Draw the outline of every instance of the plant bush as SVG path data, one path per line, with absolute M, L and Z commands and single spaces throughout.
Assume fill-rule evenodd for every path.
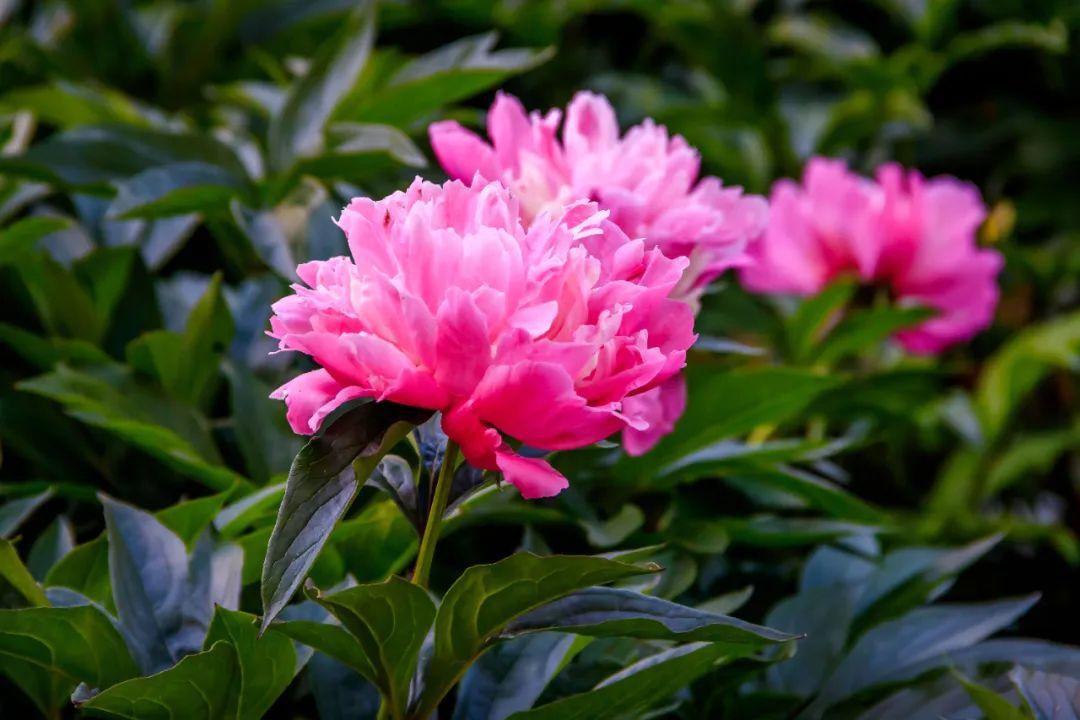
M 15 0 L 0 7 L 0 717 L 149 718 L 819 718 L 1073 718 L 1080 715 L 1080 636 L 1076 624 L 1080 331 L 1080 215 L 1075 211 L 1080 10 L 1068 0 L 553 2 L 495 0 L 382 2 Z M 515 256 L 531 292 L 554 275 L 583 294 L 530 295 L 529 314 L 506 313 Z M 943 237 L 951 250 L 973 239 L 979 246 L 927 254 L 925 272 L 891 270 L 888 248 Z M 438 330 L 435 378 L 401 375 L 401 355 L 420 354 L 427 322 Z M 581 136 L 553 150 L 553 128 L 517 115 L 515 96 L 527 111 L 558 107 Z M 698 170 L 689 148 L 671 150 L 660 124 L 699 153 L 702 172 L 746 193 L 690 191 Z M 509 372 L 477 389 L 493 335 Z M 393 351 L 352 345 L 357 313 Z M 429 319 L 408 302 L 427 291 L 454 307 Z M 949 312 L 967 313 L 959 331 L 924 337 Z M 824 195 L 814 196 L 810 168 L 837 167 Z M 482 274 L 484 291 L 463 297 L 457 287 Z M 871 234 L 886 248 L 872 263 L 863 257 Z M 798 283 L 769 266 L 793 257 Z M 551 378 L 553 363 L 573 381 L 570 391 Z M 921 171 L 929 181 L 891 169 L 890 160 Z

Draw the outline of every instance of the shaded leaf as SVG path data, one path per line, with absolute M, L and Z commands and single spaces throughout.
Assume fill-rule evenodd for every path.
M 388 450 L 407 433 L 413 424 L 424 419 L 425 412 L 387 403 L 364 402 L 324 421 L 322 429 L 301 449 L 290 470 L 285 492 L 268 546 L 262 573 L 263 628 L 267 626 L 287 603 L 307 574 L 338 521 L 349 506 L 359 487 Z M 353 470 L 348 467 L 355 459 L 358 463 Z
M 421 716 L 431 713 L 476 657 L 518 616 L 566 594 L 589 586 L 656 571 L 656 566 L 644 567 L 599 557 L 579 556 L 538 556 L 527 553 L 519 553 L 496 563 L 469 567 L 446 593 L 436 615 L 433 653 L 425 675 L 423 690 L 415 713 Z
M 154 675 L 135 678 L 109 687 L 82 705 L 82 710 L 91 716 L 135 720 L 176 720 L 192 718 L 211 720 L 230 717 L 229 711 L 240 683 L 240 670 L 236 651 L 230 643 L 221 640 L 207 651 L 185 657 L 174 666 Z

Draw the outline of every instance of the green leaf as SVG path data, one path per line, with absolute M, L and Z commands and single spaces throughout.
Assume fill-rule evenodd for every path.
M 411 61 L 400 68 L 378 89 L 349 97 L 339 110 L 339 117 L 355 120 L 403 126 L 450 103 L 469 97 L 501 83 L 511 76 L 528 71 L 550 58 L 554 50 L 508 49 L 492 52 L 498 38 L 494 32 L 461 39 Z
M 821 717 L 823 712 L 838 702 L 856 693 L 901 675 L 907 667 L 936 659 L 942 667 L 950 664 L 950 653 L 970 647 L 1015 621 L 1035 603 L 1037 595 L 1024 598 L 977 604 L 938 605 L 918 609 L 902 617 L 874 627 L 860 637 L 830 675 L 807 713 L 808 717 Z
M 1077 720 L 1080 716 L 1080 682 L 1077 678 L 1035 669 L 1017 667 L 1008 675 L 1032 711 L 1031 715 L 1039 720 Z
M 961 675 L 957 675 L 959 680 L 975 704 L 984 715 L 987 720 L 1033 720 L 1033 715 L 1025 708 L 1014 706 L 1003 696 L 986 686 L 969 679 Z
M 71 522 L 66 516 L 62 515 L 57 517 L 37 539 L 32 546 L 27 559 L 27 566 L 34 578 L 39 581 L 43 581 L 50 571 L 60 559 L 67 555 L 75 547 L 75 535 Z
M 362 123 L 337 123 L 328 129 L 330 147 L 321 154 L 310 157 L 299 162 L 296 169 L 296 173 L 314 176 L 326 180 L 343 180 L 356 183 L 383 173 L 390 172 L 402 165 L 415 168 L 424 167 L 427 163 L 426 158 L 407 135 L 393 126 Z
M 288 602 L 305 577 L 359 488 L 386 452 L 427 414 L 423 411 L 387 403 L 364 402 L 324 421 L 323 427 L 298 453 L 290 470 L 285 492 L 269 542 L 263 566 L 261 591 L 264 611 L 263 628 L 267 626 Z M 347 469 L 355 459 L 356 463 L 352 472 Z
M 107 539 L 102 535 L 92 540 L 76 546 L 53 566 L 45 578 L 45 587 L 64 587 L 74 590 L 111 611 L 115 610 L 109 573 Z
M 506 626 L 504 633 L 511 636 L 529 632 L 556 631 L 596 637 L 630 637 L 642 639 L 720 643 L 734 650 L 755 650 L 769 645 L 795 640 L 796 636 L 722 615 L 718 615 L 621 588 L 594 587 L 582 589 L 545 605 L 515 619 Z
M 515 712 L 530 709 L 539 698 L 549 683 L 587 643 L 588 639 L 560 633 L 538 633 L 505 641 L 488 650 L 467 671 L 459 686 L 453 720 L 503 720 Z
M 969 60 L 980 55 L 1000 49 L 1013 47 L 1038 49 L 1046 52 L 1058 54 L 1066 52 L 1068 48 L 1068 30 L 1062 19 L 1057 19 L 1046 25 L 1013 21 L 1003 21 L 986 27 L 956 35 L 945 50 L 950 64 Z
M 109 572 L 118 618 L 138 663 L 146 673 L 156 672 L 171 666 L 187 653 L 200 648 L 213 611 L 208 576 L 204 584 L 194 561 L 190 561 L 184 542 L 151 514 L 101 494 L 107 531 Z
M 18 88 L 0 96 L 0 108 L 7 112 L 30 111 L 40 120 L 64 129 L 81 125 L 95 125 L 111 123 L 124 123 L 134 125 L 148 125 L 148 120 L 143 111 L 131 99 L 112 89 L 105 87 L 71 83 L 65 80 L 55 80 L 49 84 Z
M 105 331 L 105 320 L 97 311 L 92 297 L 72 273 L 47 254 L 41 253 L 25 258 L 17 264 L 18 275 L 30 296 L 42 324 L 50 333 L 69 338 L 88 341 L 95 344 L 100 342 Z
M 204 419 L 179 404 L 171 404 L 139 387 L 123 372 L 112 368 L 78 371 L 60 365 L 54 372 L 20 382 L 19 389 L 48 397 L 63 404 L 67 412 L 85 423 L 105 430 L 147 452 L 178 471 L 198 480 L 214 490 L 225 491 L 238 483 L 243 486 L 249 485 L 247 480 L 221 464 Z
M 1075 370 L 1080 364 L 1080 310 L 1026 329 L 1013 337 L 988 360 L 979 378 L 975 391 L 975 405 L 982 423 L 985 436 L 991 442 L 998 437 L 1024 398 L 1042 379 L 1052 369 L 1059 367 Z
M 186 547 L 190 550 L 205 529 L 209 526 L 220 511 L 225 501 L 231 495 L 230 490 L 225 492 L 195 499 L 182 501 L 156 513 L 157 519 L 182 540 Z
M 789 14 L 784 14 L 768 28 L 769 39 L 774 43 L 791 47 L 802 53 L 829 63 L 842 66 L 857 61 L 872 60 L 880 55 L 880 49 L 871 37 L 860 30 L 832 18 Z
M 192 213 L 226 209 L 233 196 L 251 192 L 243 180 L 219 166 L 200 162 L 178 162 L 151 168 L 116 183 L 117 195 L 109 209 L 109 216 L 121 219 L 156 219 Z
M 65 608 L 38 607 L 13 610 L 0 610 L 0 655 L 61 675 L 73 682 L 84 682 L 92 687 L 103 688 L 135 676 L 138 672 L 123 639 L 107 617 L 91 605 Z
M 245 529 L 261 519 L 273 516 L 284 494 L 285 488 L 285 483 L 279 483 L 262 488 L 223 508 L 215 517 L 213 521 L 214 527 L 223 537 L 234 537 Z
M 648 657 L 607 678 L 590 691 L 567 697 L 534 709 L 510 715 L 510 720 L 603 720 L 633 717 L 644 717 L 649 708 L 717 667 L 730 658 L 729 651 L 722 646 L 703 643 L 677 646 Z
M 227 362 L 224 369 L 230 388 L 230 402 L 232 410 L 233 429 L 249 475 L 259 484 L 264 484 L 273 476 L 287 471 L 292 459 L 300 448 L 299 438 L 288 425 L 285 415 L 285 404 L 269 397 L 272 387 L 263 382 L 242 364 Z
M 0 579 L 10 585 L 30 604 L 36 606 L 45 606 L 49 604 L 43 591 L 29 571 L 23 564 L 11 542 L 7 540 L 0 540 Z
M 538 556 L 528 553 L 519 553 L 496 563 L 469 567 L 446 593 L 438 610 L 435 623 L 433 655 L 427 669 L 423 691 L 415 714 L 423 717 L 433 712 L 442 698 L 454 685 L 472 662 L 516 618 L 546 603 L 579 589 L 653 571 L 656 567 L 643 567 L 600 557 L 578 556 Z
M 281 111 L 272 117 L 269 131 L 268 146 L 269 160 L 272 167 L 280 171 L 286 169 L 296 158 L 317 155 L 322 146 L 324 129 L 335 108 L 356 82 L 369 56 L 375 37 L 375 2 L 364 2 L 347 16 L 335 35 L 323 45 L 308 71 L 289 91 Z
M 814 346 L 818 344 L 829 331 L 846 305 L 854 295 L 857 284 L 851 278 L 843 278 L 832 283 L 820 292 L 801 302 L 799 306 L 787 324 L 787 339 L 790 355 L 795 362 L 804 363 L 811 357 Z
M 108 183 L 135 175 L 153 167 L 182 162 L 201 162 L 219 167 L 240 180 L 247 177 L 243 164 L 229 148 L 208 134 L 169 131 L 125 125 L 105 125 L 101 126 L 83 126 L 54 135 L 34 145 L 22 156 L 0 158 L 0 170 L 60 186 L 71 186 L 95 192 L 109 192 Z
M 374 673 L 372 660 L 365 653 L 357 638 L 339 625 L 322 622 L 303 620 L 295 620 L 284 622 L 278 620 L 271 625 L 272 630 L 287 636 L 348 666 L 358 673 L 367 674 Z
M 374 499 L 355 516 L 340 523 L 333 533 L 331 543 L 341 555 L 347 571 L 360 582 L 374 582 L 383 580 L 395 573 L 402 571 L 415 556 L 418 546 L 417 534 L 390 499 Z
M 128 345 L 127 352 L 128 362 L 133 366 L 156 377 L 164 389 L 174 398 L 199 407 L 206 405 L 211 400 L 219 378 L 218 369 L 222 355 L 227 348 L 234 331 L 232 319 L 223 295 L 221 276 L 219 272 L 213 276 L 205 292 L 191 310 L 183 334 L 160 331 L 146 333 Z
M 34 216 L 19 220 L 0 231 L 0 266 L 18 261 L 26 254 L 34 251 L 40 239 L 52 233 L 65 229 L 71 225 L 71 221 L 65 217 L 53 216 Z
M 356 670 L 376 686 L 387 700 L 393 718 L 403 718 L 408 701 L 409 687 L 420 650 L 435 617 L 435 606 L 424 589 L 398 577 L 392 577 L 382 583 L 357 586 L 324 596 L 316 596 L 316 600 L 339 620 L 361 647 L 355 659 L 361 661 Z
M 155 675 L 135 678 L 109 687 L 82 705 L 82 710 L 91 716 L 135 720 L 185 720 L 189 718 L 224 719 L 232 717 L 228 711 L 236 702 L 235 695 L 240 684 L 240 668 L 236 651 L 230 643 L 221 640 L 207 651 L 185 657 L 174 666 Z
M 662 466 L 723 439 L 745 433 L 762 424 L 778 424 L 796 417 L 821 394 L 839 384 L 842 378 L 782 367 L 768 367 L 717 373 L 714 368 L 696 369 L 689 379 L 689 399 L 686 411 L 673 433 L 664 438 L 645 459 L 623 459 L 616 467 L 623 477 L 651 475 L 658 464 Z
M 52 490 L 46 490 L 37 494 L 12 500 L 0 506 L 0 538 L 7 538 L 16 532 L 21 524 L 36 510 L 53 496 Z
M 824 341 L 816 354 L 816 361 L 826 365 L 830 365 L 847 356 L 874 347 L 898 331 L 917 324 L 933 316 L 935 311 L 920 307 L 882 307 L 857 311 L 848 315 Z
M 262 717 L 291 682 L 298 669 L 296 653 L 291 640 L 272 629 L 259 637 L 257 617 L 218 606 L 208 631 L 205 642 L 205 648 L 210 649 L 219 641 L 227 641 L 235 649 L 239 670 L 239 684 L 235 709 L 230 709 L 229 717 L 234 717 L 238 720 L 257 720 Z
M 87 364 L 93 365 L 111 362 L 110 356 L 94 345 L 83 340 L 74 340 L 55 336 L 43 337 L 10 324 L 0 323 L 0 342 L 4 343 L 25 361 L 41 371 L 51 370 L 54 366 L 62 362 L 76 365 Z

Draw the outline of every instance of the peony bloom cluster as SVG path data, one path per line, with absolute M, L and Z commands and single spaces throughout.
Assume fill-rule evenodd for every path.
M 347 237 L 351 256 L 300 265 L 294 293 L 275 303 L 271 334 L 283 349 L 308 354 L 321 368 L 293 379 L 273 393 L 286 401 L 288 421 L 297 433 L 312 434 L 331 411 L 349 399 L 364 397 L 442 411 L 444 429 L 474 467 L 500 471 L 528 498 L 554 495 L 567 486 L 566 480 L 544 460 L 517 454 L 505 436 L 542 450 L 565 450 L 591 444 L 627 427 L 644 429 L 647 422 L 632 400 L 677 374 L 694 339 L 692 308 L 670 297 L 689 261 L 670 257 L 627 235 L 591 202 L 544 206 L 523 223 L 519 201 L 503 184 L 476 178 L 470 186 L 455 180 L 440 186 L 417 179 L 408 189 L 381 200 L 354 199 L 338 221 Z
M 504 182 L 520 199 L 527 222 L 540 212 L 582 199 L 594 200 L 629 237 L 644 239 L 648 247 L 658 247 L 669 257 L 687 257 L 691 264 L 673 294 L 693 303 L 707 284 L 726 269 L 746 263 L 747 246 L 763 232 L 768 216 L 768 206 L 763 197 L 746 195 L 737 187 L 724 187 L 716 177 L 698 178 L 701 158 L 681 136 L 669 136 L 667 129 L 647 119 L 621 136 L 614 110 L 606 98 L 589 92 L 578 92 L 568 106 L 559 142 L 560 110 L 528 115 L 518 99 L 500 92 L 486 117 L 490 144 L 452 120 L 433 123 L 428 131 L 435 154 L 450 177 L 468 180 L 477 174 Z
M 687 258 L 690 264 L 672 293 L 695 308 L 702 290 L 725 269 L 746 264 L 748 246 L 764 232 L 769 210 L 763 197 L 744 195 L 740 187 L 724 187 L 716 177 L 699 178 L 699 154 L 680 136 L 670 136 L 665 128 L 647 120 L 621 136 L 613 108 L 603 96 L 580 91 L 567 108 L 560 141 L 558 134 L 562 114 L 558 109 L 528 115 L 517 98 L 500 93 L 487 116 L 489 143 L 453 121 L 437 122 L 428 130 L 435 154 L 450 177 L 469 179 L 476 174 L 503 181 L 520 200 L 526 223 L 543 211 L 560 208 L 564 203 L 587 199 L 595 201 L 630 238 L 643 239 L 647 247 L 660 249 L 669 258 Z M 671 431 L 686 406 L 686 391 L 684 379 L 678 375 L 649 393 L 627 398 L 627 405 L 646 421 L 623 432 L 623 443 L 628 453 L 640 456 Z
M 969 339 L 990 323 L 998 300 L 996 277 L 1003 264 L 999 252 L 977 248 L 976 233 L 985 216 L 985 207 L 976 188 L 950 177 L 926 178 L 891 163 L 878 169 L 876 183 L 850 172 L 843 162 L 816 158 L 807 165 L 802 185 L 784 179 L 775 184 L 770 199 L 770 222 L 764 237 L 750 249 L 754 262 L 739 270 L 743 284 L 754 291 L 814 294 L 843 273 L 855 274 L 865 283 L 886 286 L 899 304 L 926 306 L 937 312 L 932 318 L 897 335 L 897 339 L 910 353 L 933 354 L 955 343 Z

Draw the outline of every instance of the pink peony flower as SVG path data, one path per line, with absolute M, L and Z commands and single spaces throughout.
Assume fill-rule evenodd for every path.
M 580 91 L 567 108 L 561 140 L 557 137 L 561 118 L 560 110 L 528 115 L 518 99 L 500 92 L 489 112 L 487 126 L 490 144 L 452 120 L 432 124 L 428 132 L 437 158 L 451 177 L 468 179 L 477 173 L 487 178 L 500 178 L 519 197 L 526 222 L 545 210 L 582 198 L 596 201 L 630 238 L 643 238 L 647 247 L 660 249 L 667 257 L 686 257 L 690 264 L 671 294 L 696 308 L 703 289 L 725 269 L 746 263 L 748 245 L 759 237 L 767 223 L 768 207 L 763 197 L 743 194 L 740 187 L 724 187 L 716 177 L 699 178 L 700 156 L 681 136 L 670 136 L 665 128 L 647 120 L 620 136 L 614 111 L 605 97 Z M 641 455 L 672 430 L 685 405 L 686 386 L 681 379 L 673 379 L 645 396 L 638 395 L 631 401 L 648 424 L 648 429 L 626 428 L 623 444 L 630 454 Z
M 807 164 L 802 185 L 782 179 L 774 185 L 770 200 L 770 222 L 764 236 L 750 251 L 755 262 L 739 270 L 742 282 L 751 289 L 763 292 L 817 293 L 837 276 L 852 272 L 864 282 L 887 286 L 898 303 L 931 307 L 938 314 L 915 327 L 898 333 L 896 338 L 910 353 L 931 354 L 972 337 L 991 322 L 998 299 L 996 277 L 1004 264 L 998 252 L 977 248 L 976 233 L 985 216 L 985 208 L 976 187 L 950 177 L 924 178 L 916 171 L 905 172 L 899 165 L 887 164 L 878 170 L 876 183 L 850 172 L 842 161 L 814 158 Z
M 667 129 L 647 119 L 621 137 L 614 111 L 604 96 L 579 91 L 567 108 L 561 143 L 557 137 L 561 114 L 558 109 L 527 115 L 518 99 L 500 92 L 488 114 L 487 127 L 491 145 L 453 121 L 436 122 L 428 129 L 433 148 L 444 169 L 453 178 L 470 179 L 476 172 L 489 179 L 501 179 L 519 197 L 527 222 L 544 210 L 583 198 L 596 201 L 630 238 L 643 238 L 649 248 L 658 247 L 669 257 L 687 257 L 691 264 L 673 294 L 694 304 L 705 286 L 724 270 L 745 263 L 747 246 L 763 232 L 769 210 L 763 197 L 743 194 L 740 187 L 724 187 L 716 177 L 698 179 L 700 164 L 698 153 L 680 136 L 669 136 Z
M 564 450 L 591 444 L 627 426 L 645 430 L 646 422 L 631 400 L 677 374 L 694 339 L 690 306 L 668 298 L 687 263 L 630 239 L 591 202 L 548 207 L 527 226 L 522 223 L 517 199 L 500 183 L 450 181 L 441 187 L 418 179 L 407 189 L 379 201 L 356 199 L 344 210 L 338 224 L 346 234 L 352 256 L 303 264 L 296 269 L 303 283 L 274 305 L 271 334 L 282 349 L 304 352 L 321 367 L 287 382 L 272 395 L 286 401 L 288 421 L 297 433 L 314 433 L 328 413 L 350 398 L 365 397 L 443 411 L 443 428 L 473 466 L 500 471 L 528 498 L 555 495 L 568 484 L 545 460 L 518 455 L 503 435 L 543 450 Z

